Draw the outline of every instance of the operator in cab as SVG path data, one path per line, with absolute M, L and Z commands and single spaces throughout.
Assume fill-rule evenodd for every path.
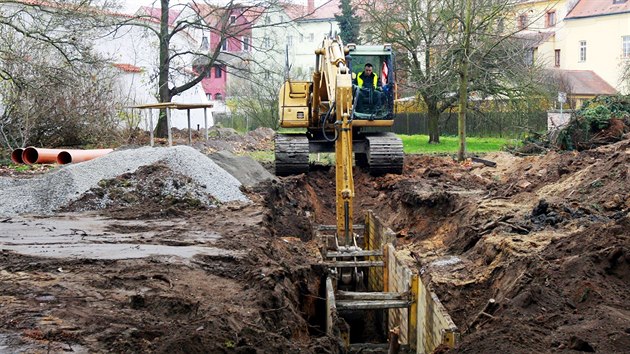
M 376 89 L 380 88 L 381 84 L 380 80 L 378 80 L 378 76 L 373 72 L 373 65 L 370 63 L 366 63 L 363 71 L 358 73 L 355 78 L 353 83 L 360 88 L 367 88 Z

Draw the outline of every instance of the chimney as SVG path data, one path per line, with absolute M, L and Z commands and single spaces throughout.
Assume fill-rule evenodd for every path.
M 307 14 L 311 14 L 313 13 L 315 8 L 314 1 L 315 0 L 307 0 Z

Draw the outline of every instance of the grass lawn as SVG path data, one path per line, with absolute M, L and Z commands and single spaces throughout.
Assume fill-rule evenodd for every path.
M 403 141 L 404 152 L 408 154 L 429 153 L 454 153 L 458 151 L 458 138 L 451 136 L 440 136 L 440 144 L 428 144 L 428 135 L 399 135 Z M 500 151 L 505 144 L 515 144 L 516 140 L 504 138 L 489 138 L 467 137 L 467 152 L 481 153 L 486 152 Z
M 456 153 L 458 149 L 458 142 L 457 137 L 449 136 L 440 136 L 440 144 L 428 144 L 428 135 L 399 135 L 403 142 L 404 152 L 408 154 L 439 153 Z M 473 153 L 479 153 L 499 151 L 507 144 L 516 144 L 517 140 L 505 138 L 489 138 L 467 137 L 467 151 Z M 258 161 L 263 162 L 269 162 L 274 160 L 274 153 L 272 149 L 267 151 L 242 152 L 241 155 L 249 156 Z M 317 154 L 311 154 L 310 160 L 322 162 L 329 161 L 334 161 L 334 154 L 321 153 L 317 161 Z

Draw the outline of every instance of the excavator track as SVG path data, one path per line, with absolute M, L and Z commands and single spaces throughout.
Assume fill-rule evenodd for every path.
M 393 133 L 373 133 L 366 136 L 366 144 L 367 152 L 365 155 L 368 169 L 370 174 L 375 175 L 382 175 L 387 173 L 402 174 L 404 157 L 402 140 Z
M 276 175 L 281 176 L 285 176 L 309 172 L 309 143 L 308 138 L 304 135 L 282 134 L 276 134 L 275 141 L 275 167 Z

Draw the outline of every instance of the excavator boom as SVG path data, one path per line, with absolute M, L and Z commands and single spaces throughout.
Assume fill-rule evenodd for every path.
M 359 167 L 367 167 L 371 174 L 401 173 L 403 160 L 402 141 L 392 133 L 364 132 L 364 128 L 385 128 L 393 126 L 393 101 L 395 88 L 393 67 L 394 61 L 390 46 L 344 46 L 340 38 L 326 38 L 315 52 L 316 66 L 312 81 L 286 81 L 280 91 L 279 109 L 281 128 L 306 128 L 306 134 L 277 134 L 275 147 L 276 161 L 276 175 L 286 175 L 307 172 L 309 167 L 309 153 L 324 152 L 334 152 L 336 164 L 336 190 L 337 236 L 340 243 L 350 247 L 353 237 L 353 203 L 354 193 L 353 170 L 353 157 Z M 353 84 L 353 76 L 360 72 L 368 62 L 381 69 L 377 87 L 358 87 Z

